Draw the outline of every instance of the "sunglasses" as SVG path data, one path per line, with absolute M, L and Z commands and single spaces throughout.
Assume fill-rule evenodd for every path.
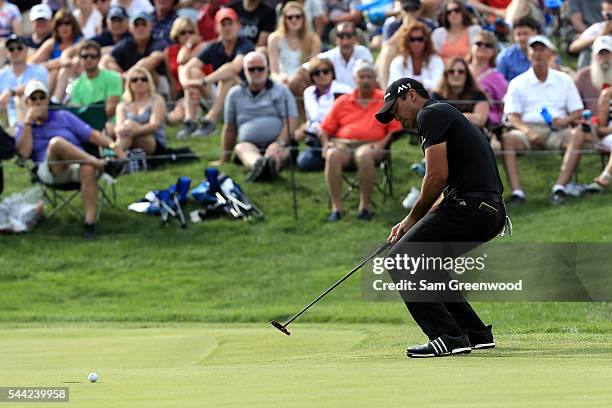
M 315 70 L 312 72 L 312 76 L 316 77 L 322 74 L 325 75 L 331 73 L 331 69 L 325 68 L 321 69 Z
M 337 36 L 340 39 L 351 39 L 356 35 L 353 33 L 338 33 Z
M 251 67 L 247 68 L 247 70 L 249 73 L 259 72 L 263 72 L 267 69 L 264 67 Z
M 33 95 L 28 98 L 28 99 L 33 102 L 40 101 L 47 99 L 47 96 L 45 95 L 41 95 L 35 96 L 37 95 Z
M 301 14 L 296 14 L 294 15 L 287 15 L 286 14 L 285 19 L 292 21 L 300 21 L 303 17 L 303 15 Z
M 188 35 L 193 35 L 194 33 L 194 31 L 188 30 L 184 31 L 179 32 L 179 36 Z
M 479 41 L 474 43 L 478 48 L 483 47 L 490 49 L 492 49 L 494 48 L 493 44 L 485 42 L 481 42 Z
M 416 42 L 425 42 L 425 37 L 421 36 L 422 37 L 411 37 L 409 38 L 409 42 L 413 43 Z
M 466 73 L 467 72 L 463 69 L 451 69 L 446 72 L 453 75 L 462 75 Z
M 461 13 L 461 9 L 457 8 L 451 8 L 453 9 L 448 9 L 446 10 L 446 14 L 448 15 L 452 13 L 456 13 L 459 14 Z
M 605 14 L 605 20 L 608 21 L 612 21 L 612 13 L 609 13 L 609 12 Z
M 24 47 L 22 46 L 17 46 L 15 47 L 7 47 L 8 51 L 11 52 L 18 51 L 20 52 L 24 50 Z
M 132 24 L 136 27 L 143 27 L 148 25 L 148 22 L 146 20 L 142 19 L 138 19 Z
M 92 59 L 92 60 L 96 59 L 100 57 L 100 54 L 91 54 L 83 53 L 85 54 L 80 54 L 80 58 L 85 59 Z
M 121 17 L 112 17 L 110 20 L 111 22 L 116 23 L 123 22 L 125 19 Z
M 148 78 L 146 77 L 132 77 L 130 81 L 131 83 L 135 83 L 139 82 L 146 83 L 148 82 Z
M 93 0 L 91 1 L 95 4 L 101 3 L 105 3 L 109 0 Z
M 68 20 L 60 20 L 57 25 L 60 26 L 72 26 L 72 21 Z

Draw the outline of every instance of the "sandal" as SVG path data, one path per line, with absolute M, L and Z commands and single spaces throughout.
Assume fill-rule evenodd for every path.
M 608 187 L 612 181 L 612 175 L 608 172 L 604 170 L 598 177 L 594 179 L 595 183 L 596 183 L 602 187 Z

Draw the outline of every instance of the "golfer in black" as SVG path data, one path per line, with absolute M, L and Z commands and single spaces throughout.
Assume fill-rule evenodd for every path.
M 403 243 L 422 242 L 470 242 L 481 243 L 491 240 L 504 228 L 506 217 L 502 196 L 503 189 L 494 154 L 481 130 L 472 124 L 459 110 L 448 104 L 432 100 L 421 83 L 412 79 L 402 78 L 389 85 L 385 95 L 384 106 L 376 115 L 378 122 L 387 123 L 394 119 L 401 121 L 405 127 L 416 128 L 421 139 L 425 157 L 426 170 L 420 196 L 409 215 L 392 228 L 388 241 L 395 244 L 391 253 Z M 457 292 L 452 302 L 441 296 L 439 301 L 413 301 L 409 295 L 401 294 L 412 316 L 429 339 L 426 344 L 408 347 L 407 354 L 411 357 L 429 357 L 467 353 L 473 348 L 491 348 L 495 346 L 490 325 L 486 326 L 462 295 Z

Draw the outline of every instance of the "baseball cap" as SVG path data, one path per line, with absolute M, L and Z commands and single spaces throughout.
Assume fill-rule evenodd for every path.
M 421 1 L 419 0 L 402 0 L 402 9 L 407 10 L 417 10 L 421 8 Z
M 123 19 L 128 19 L 129 17 L 126 11 L 123 7 L 119 6 L 112 6 L 109 10 L 108 14 L 107 15 L 107 19 L 110 19 L 115 17 L 119 17 Z
M 139 9 L 130 14 L 130 23 L 134 23 L 135 21 L 139 19 L 143 19 L 148 22 L 152 22 L 152 17 L 150 14 L 143 10 Z
M 600 36 L 596 38 L 593 44 L 592 48 L 593 54 L 597 54 L 602 51 L 605 50 L 612 52 L 612 38 L 609 34 L 604 36 Z
M 234 9 L 227 7 L 218 10 L 215 16 L 215 23 L 219 23 L 223 20 L 228 18 L 236 22 L 240 21 L 239 20 L 238 16 Z
M 32 7 L 30 11 L 30 21 L 33 22 L 39 19 L 51 20 L 53 15 L 51 8 L 46 4 L 39 4 Z
M 556 48 L 554 45 L 546 36 L 542 35 L 538 35 L 531 37 L 528 42 L 528 44 L 530 47 L 535 44 L 539 43 L 543 45 L 550 50 L 556 52 Z
M 423 85 L 418 81 L 411 78 L 402 78 L 395 81 L 390 85 L 388 87 L 385 93 L 383 106 L 375 116 L 378 121 L 384 124 L 391 122 L 394 118 L 394 116 L 391 110 L 397 99 L 401 96 L 408 93 L 409 89 L 421 90 L 426 91 Z
M 47 97 L 49 93 L 47 87 L 42 81 L 36 80 L 32 80 L 27 83 L 27 84 L 24 91 L 24 97 L 29 98 L 33 93 L 38 92 L 43 92 Z
M 26 45 L 26 43 L 25 38 L 22 37 L 16 34 L 11 34 L 6 40 L 4 45 L 8 47 L 10 43 L 15 42 L 21 44 Z

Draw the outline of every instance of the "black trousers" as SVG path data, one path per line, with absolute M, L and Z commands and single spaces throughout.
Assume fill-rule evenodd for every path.
M 429 213 L 409 230 L 391 250 L 389 256 L 403 253 L 402 244 L 411 243 L 430 243 L 457 242 L 476 243 L 460 247 L 465 253 L 479 244 L 494 238 L 504 226 L 506 214 L 504 202 L 485 201 L 497 210 L 497 215 L 493 215 L 478 208 L 482 200 L 470 200 L 457 198 L 457 199 L 446 198 L 435 212 Z M 445 301 L 443 296 L 440 301 L 410 301 L 410 293 L 402 292 L 402 297 L 411 315 L 429 339 L 434 339 L 443 334 L 456 335 L 466 330 L 479 330 L 484 329 L 485 325 L 461 293 L 457 292 L 453 294 L 452 301 Z M 401 276 L 391 273 L 392 279 L 397 282 Z M 462 253 L 454 253 L 456 257 Z

